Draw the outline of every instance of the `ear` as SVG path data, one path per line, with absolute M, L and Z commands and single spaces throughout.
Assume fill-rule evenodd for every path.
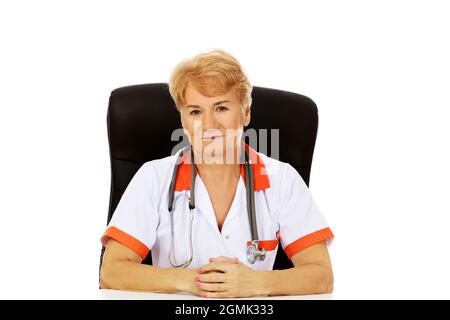
M 246 105 L 248 106 L 244 107 L 243 114 L 243 126 L 245 127 L 249 125 L 251 117 L 251 107 L 250 105 Z

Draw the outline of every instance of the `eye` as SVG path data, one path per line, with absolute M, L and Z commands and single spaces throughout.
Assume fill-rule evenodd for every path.
M 217 110 L 223 112 L 221 111 L 226 111 L 228 108 L 224 106 L 219 106 L 217 109 Z
M 190 115 L 197 115 L 201 112 L 198 110 L 194 110 L 190 112 Z

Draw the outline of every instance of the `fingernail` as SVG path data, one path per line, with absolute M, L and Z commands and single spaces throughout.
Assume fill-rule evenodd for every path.
M 195 277 L 195 281 L 199 281 L 199 275 L 196 275 Z
M 203 297 L 207 297 L 207 293 L 206 292 L 202 292 L 201 295 Z
M 200 287 L 200 283 L 197 281 L 195 281 L 195 285 L 196 287 Z

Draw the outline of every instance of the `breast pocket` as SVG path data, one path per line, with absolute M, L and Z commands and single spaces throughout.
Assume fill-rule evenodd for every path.
M 277 232 L 277 239 L 263 239 L 259 240 L 258 245 L 258 249 L 264 252 L 264 260 L 259 259 L 255 259 L 255 262 L 252 264 L 250 261 L 256 252 L 253 248 L 249 250 L 248 248 L 252 242 L 247 240 L 247 264 L 251 267 L 256 270 L 272 270 L 275 260 L 277 252 L 279 241 L 279 235 Z

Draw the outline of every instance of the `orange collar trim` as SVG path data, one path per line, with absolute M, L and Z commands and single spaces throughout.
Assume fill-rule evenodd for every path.
M 270 184 L 265 166 L 261 158 L 255 150 L 245 143 L 243 144 L 248 151 L 250 156 L 250 163 L 252 164 L 254 181 L 254 190 L 258 191 L 270 188 Z M 190 190 L 191 174 L 191 170 L 189 161 L 189 153 L 186 153 L 183 157 L 180 163 L 179 169 L 177 174 L 176 181 L 175 190 L 178 191 L 186 190 Z M 245 175 L 244 166 L 245 165 L 241 164 L 241 175 L 245 185 Z M 198 174 L 198 170 L 196 166 L 195 168 L 196 174 Z

